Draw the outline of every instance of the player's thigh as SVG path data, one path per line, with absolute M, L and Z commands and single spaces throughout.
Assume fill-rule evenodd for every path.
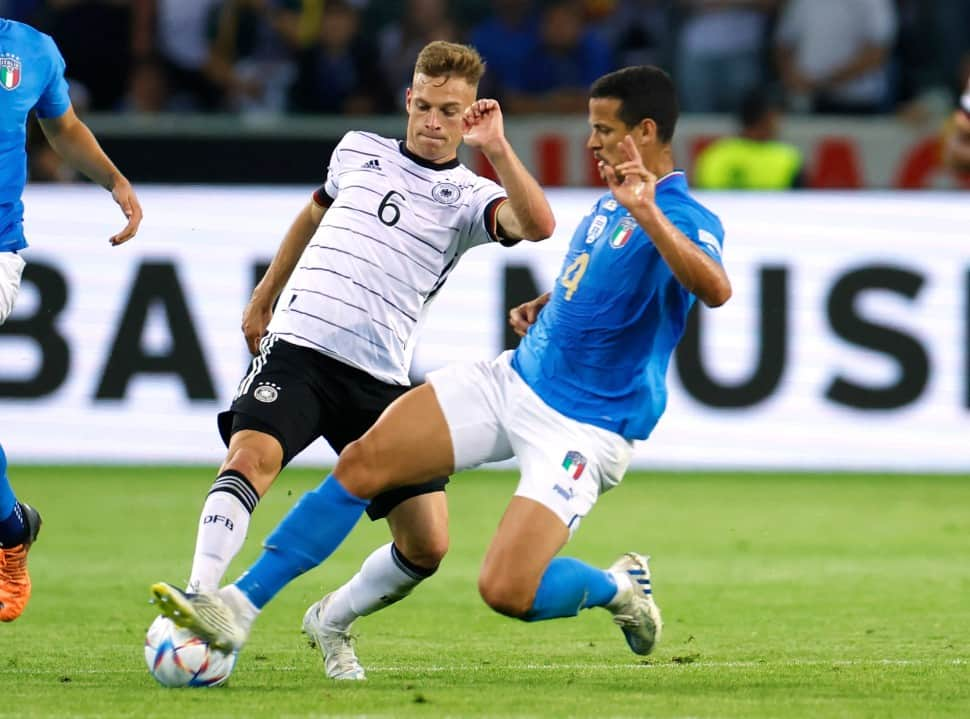
M 321 407 L 319 433 L 339 455 L 347 445 L 358 439 L 374 425 L 382 413 L 397 399 L 408 391 L 410 387 L 385 382 L 360 369 L 335 358 L 320 354 L 316 369 L 314 389 L 320 399 Z M 398 506 L 412 498 L 430 493 L 441 494 L 449 480 L 447 476 L 439 476 L 422 483 L 396 487 L 373 497 L 366 511 L 371 520 L 385 519 Z M 428 549 L 427 554 L 435 553 L 436 548 L 447 544 L 447 533 L 442 537 L 426 533 L 418 537 Z
M 240 383 L 229 410 L 220 414 L 218 419 L 220 432 L 227 447 L 232 447 L 232 436 L 244 430 L 271 436 L 278 443 L 281 451 L 281 468 L 317 438 L 322 408 L 320 399 L 314 388 L 316 352 L 280 341 L 273 335 L 269 335 L 260 343 L 260 352 L 252 361 L 248 372 Z
M 509 614 L 518 615 L 529 609 L 542 576 L 551 560 L 569 540 L 569 529 L 559 515 L 543 504 L 526 497 L 514 496 L 509 503 L 486 553 L 479 579 L 479 588 L 482 595 L 490 605 Z
M 529 498 L 547 507 L 559 517 L 572 535 L 595 504 L 599 496 L 619 484 L 628 466 L 632 452 L 632 443 L 615 433 L 565 417 L 544 403 L 522 382 L 515 412 L 509 417 L 509 432 L 512 445 L 520 464 L 520 480 L 515 492 L 516 496 Z
M 451 444 L 446 423 L 434 393 L 429 385 L 422 385 L 406 393 L 390 405 L 371 428 L 358 440 L 348 445 L 338 459 L 335 473 L 345 487 L 358 496 L 369 498 L 393 488 L 419 483 L 437 476 L 450 474 L 453 464 Z
M 25 262 L 19 254 L 12 252 L 0 252 L 0 325 L 4 322 L 13 310 L 19 290 Z
M 430 373 L 426 384 L 412 389 L 391 404 L 374 425 L 359 441 L 349 445 L 338 462 L 336 472 L 345 487 L 362 497 L 370 497 L 394 487 L 414 484 L 487 462 L 510 458 L 511 448 L 500 419 L 504 403 L 504 388 L 497 377 L 494 361 L 454 365 Z

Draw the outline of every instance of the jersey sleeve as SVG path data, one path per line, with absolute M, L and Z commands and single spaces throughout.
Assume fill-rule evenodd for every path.
M 71 106 L 67 83 L 64 76 L 66 64 L 52 37 L 43 34 L 43 42 L 45 53 L 51 62 L 47 81 L 35 106 L 37 117 L 41 119 L 57 118 L 63 115 Z
M 502 204 L 507 201 L 507 196 L 503 188 L 496 183 L 485 178 L 479 178 L 472 190 L 469 200 L 469 216 L 474 220 L 471 224 L 469 235 L 468 248 L 492 241 L 499 242 L 506 245 L 515 244 L 515 240 L 510 240 L 501 235 L 501 229 L 498 222 L 498 211 Z
M 719 227 L 715 228 L 707 228 L 699 227 L 696 221 L 686 213 L 675 209 L 665 213 L 672 224 L 686 236 L 706 254 L 720 264 L 723 264 L 722 256 L 723 234 Z
M 323 207 L 329 207 L 336 198 L 339 192 L 339 184 L 342 167 L 341 156 L 342 150 L 346 148 L 350 141 L 351 133 L 347 133 L 339 141 L 331 155 L 324 184 L 314 192 L 313 200 Z

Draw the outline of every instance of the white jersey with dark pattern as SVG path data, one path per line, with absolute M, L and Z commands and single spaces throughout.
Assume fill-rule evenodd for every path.
M 343 137 L 332 154 L 325 184 L 313 195 L 317 203 L 330 206 L 282 292 L 269 331 L 285 341 L 318 350 L 390 383 L 406 385 L 418 328 L 427 307 L 463 253 L 474 246 L 497 240 L 496 213 L 506 194 L 499 185 L 472 172 L 456 160 L 437 166 L 410 153 L 400 141 L 353 130 Z

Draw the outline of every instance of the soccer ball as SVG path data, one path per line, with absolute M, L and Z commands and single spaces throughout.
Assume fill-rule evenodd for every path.
M 211 648 L 206 642 L 186 629 L 179 627 L 166 617 L 158 616 L 147 631 L 144 650 L 146 662 L 150 673 L 164 687 L 206 687 L 220 685 L 227 680 L 235 665 L 237 653 L 227 654 Z

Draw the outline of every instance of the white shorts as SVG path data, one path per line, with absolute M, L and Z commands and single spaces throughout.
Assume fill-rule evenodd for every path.
M 539 502 L 557 514 L 573 534 L 581 520 L 592 508 L 600 494 L 619 484 L 631 458 L 632 443 L 616 433 L 568 418 L 550 407 L 538 397 L 511 366 L 511 350 L 492 361 L 453 365 L 429 373 L 427 379 L 433 387 L 449 427 L 454 449 L 455 470 L 459 471 L 485 463 L 518 457 L 522 474 L 515 494 Z
M 14 252 L 0 252 L 0 324 L 3 324 L 12 311 L 18 294 L 25 262 L 21 256 Z

